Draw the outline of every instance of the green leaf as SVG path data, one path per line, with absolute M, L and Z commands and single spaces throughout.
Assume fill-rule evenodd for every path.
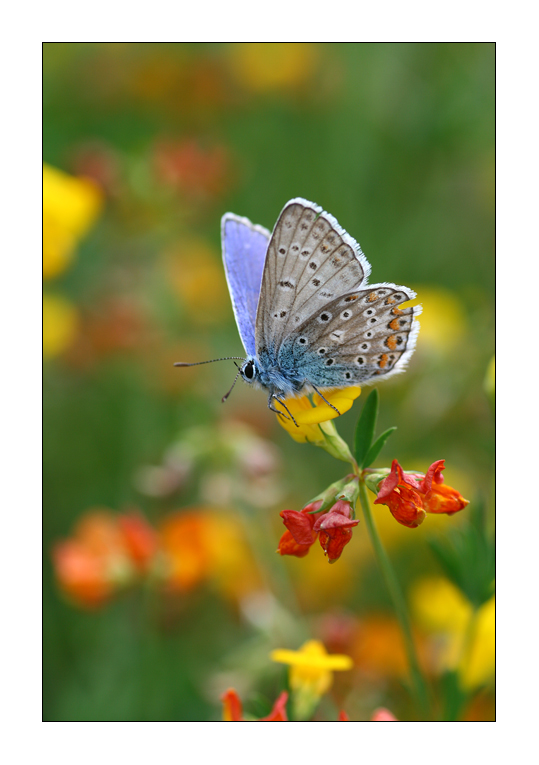
M 443 539 L 429 539 L 429 546 L 445 574 L 460 590 L 473 605 L 478 608 L 492 597 L 495 572 L 495 550 L 493 537 L 487 532 L 485 522 L 480 513 L 469 511 L 469 522 L 461 528 L 448 531 Z
M 365 403 L 356 428 L 355 439 L 355 457 L 358 465 L 361 469 L 371 446 L 375 430 L 378 410 L 379 398 L 377 389 L 374 389 L 368 397 Z
M 370 448 L 365 458 L 363 465 L 364 469 L 368 467 L 375 461 L 390 435 L 397 429 L 395 426 L 390 428 L 380 435 L 373 445 Z

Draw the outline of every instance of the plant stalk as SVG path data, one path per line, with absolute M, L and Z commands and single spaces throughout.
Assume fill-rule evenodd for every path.
M 420 667 L 412 635 L 411 626 L 404 596 L 393 568 L 380 538 L 372 516 L 364 481 L 360 478 L 360 492 L 359 497 L 368 531 L 375 554 L 389 591 L 402 632 L 404 638 L 405 648 L 409 666 L 413 692 L 418 708 L 424 716 L 425 721 L 430 718 L 430 710 L 427 685 Z

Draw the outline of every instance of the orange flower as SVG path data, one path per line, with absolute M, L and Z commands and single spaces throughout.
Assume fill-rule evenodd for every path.
M 73 537 L 56 545 L 52 553 L 56 576 L 60 588 L 78 605 L 85 607 L 97 607 L 107 601 L 117 590 L 130 584 L 148 568 L 157 550 L 155 534 L 143 517 L 134 512 L 117 516 L 105 509 L 97 509 L 84 515 L 75 528 Z
M 442 472 L 445 460 L 439 460 L 432 464 L 425 475 L 417 473 L 404 473 L 397 460 L 393 460 L 391 471 L 377 486 L 377 497 L 374 504 L 386 504 L 398 522 L 410 528 L 415 528 L 422 523 L 427 513 L 443 513 L 451 515 L 463 509 L 470 502 L 465 499 L 453 488 L 443 484 Z
M 201 507 L 174 513 L 166 517 L 160 526 L 160 542 L 165 562 L 164 576 L 167 587 L 173 591 L 186 591 L 192 589 L 203 582 L 209 581 L 226 596 L 233 599 L 239 599 L 261 587 L 257 566 L 245 540 L 241 524 L 232 514 Z
M 68 597 L 80 605 L 90 608 L 99 606 L 107 600 L 113 591 L 113 586 L 107 575 L 105 560 L 95 555 L 82 544 L 74 540 L 57 543 L 53 550 L 53 559 L 56 576 L 60 587 Z

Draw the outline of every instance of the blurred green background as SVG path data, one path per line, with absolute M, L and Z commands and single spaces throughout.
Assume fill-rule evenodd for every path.
M 322 205 L 360 244 L 372 266 L 371 282 L 387 281 L 414 287 L 424 308 L 417 349 L 407 372 L 379 386 L 381 402 L 379 430 L 398 425 L 377 463 L 388 467 L 395 456 L 408 469 L 424 470 L 436 459 L 446 458 L 445 479 L 472 502 L 458 517 L 429 517 L 418 530 L 398 526 L 385 507 L 375 506 L 376 517 L 411 603 L 420 601 L 426 586 L 448 582 L 427 541 L 468 526 L 474 517 L 489 531 L 492 525 L 493 421 L 489 370 L 494 346 L 494 44 L 49 44 L 44 45 L 43 159 L 48 166 L 44 180 L 44 623 L 44 720 L 220 720 L 219 696 L 229 684 L 243 692 L 255 714 L 265 714 L 284 683 L 283 670 L 267 659 L 271 647 L 298 647 L 304 638 L 316 637 L 355 657 L 357 670 L 336 688 L 337 700 L 363 720 L 381 702 L 405 720 L 410 712 L 396 650 L 391 608 L 361 523 L 339 563 L 329 567 L 319 548 L 302 561 L 274 555 L 283 528 L 278 514 L 284 507 L 298 509 L 346 469 L 321 450 L 293 442 L 268 411 L 264 394 L 239 384 L 225 405 L 220 400 L 236 374 L 232 362 L 175 370 L 172 363 L 243 354 L 220 260 L 220 217 L 228 210 L 272 229 L 283 205 L 297 195 Z M 203 514 L 218 540 L 240 528 L 246 544 L 232 561 L 202 564 L 169 592 L 145 580 L 89 607 L 59 588 L 52 553 L 59 540 L 70 538 L 79 519 L 99 507 L 117 515 L 136 507 L 160 535 L 171 513 Z M 437 650 L 453 629 L 431 628 L 416 609 L 418 635 L 435 684 L 443 683 Z M 486 669 L 460 715 L 467 719 L 493 719 L 492 669 Z M 365 395 L 335 423 L 349 442 Z M 181 556 L 190 556 L 191 531 L 184 531 Z M 252 587 L 243 580 L 254 565 Z

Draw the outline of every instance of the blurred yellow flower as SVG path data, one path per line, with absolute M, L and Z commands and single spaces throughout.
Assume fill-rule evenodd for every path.
M 438 658 L 439 670 L 451 669 L 458 672 L 463 688 L 470 690 L 488 682 L 494 674 L 495 660 L 495 601 L 494 597 L 484 604 L 474 613 L 473 607 L 460 591 L 448 580 L 442 577 L 422 580 L 415 584 L 411 592 L 411 605 L 416 617 L 421 625 L 427 631 L 446 638 Z
M 46 359 L 59 355 L 71 345 L 77 333 L 79 325 L 79 316 L 76 308 L 69 300 L 57 295 L 44 294 L 43 299 L 43 354 Z
M 237 43 L 230 46 L 230 63 L 232 71 L 239 82 L 246 88 L 255 92 L 267 92 L 302 85 L 314 72 L 318 57 L 317 47 L 311 43 Z
M 181 244 L 165 254 L 165 266 L 171 284 L 183 303 L 192 321 L 206 325 L 214 323 L 222 318 L 227 304 L 227 298 L 222 277 L 222 267 L 217 256 L 209 244 L 202 239 L 191 238 L 183 240 Z
M 440 577 L 435 577 L 419 580 L 413 587 L 411 593 L 411 603 L 417 619 L 424 628 L 431 632 L 451 632 L 459 634 L 463 633 L 468 623 L 472 613 L 472 606 L 460 591 L 447 579 Z
M 461 680 L 464 688 L 470 690 L 487 683 L 493 678 L 495 669 L 495 598 L 493 597 L 481 607 L 476 614 L 475 620 L 471 627 L 470 646 L 459 669 Z
M 318 394 L 313 394 L 313 405 L 307 396 L 286 399 L 286 406 L 296 421 L 297 425 L 289 418 L 282 416 L 277 417 L 279 424 L 299 443 L 321 443 L 326 439 L 318 426 L 336 418 L 350 409 L 354 401 L 361 394 L 361 388 L 356 386 L 345 387 L 324 395 L 328 402 L 337 408 L 338 412 L 327 404 Z M 285 409 L 276 401 L 274 405 L 286 414 Z M 328 430 L 328 435 L 333 435 L 332 430 Z
M 488 365 L 487 370 L 484 381 L 484 389 L 486 393 L 493 405 L 494 405 L 495 401 L 495 356 L 493 356 L 490 361 Z
M 429 352 L 433 352 L 441 355 L 451 351 L 462 341 L 467 329 L 465 309 L 457 295 L 449 290 L 433 287 L 419 285 L 414 287 L 418 297 L 416 301 L 422 304 L 423 310 L 420 319 L 421 326 L 418 347 L 419 349 L 428 347 Z
M 77 244 L 90 228 L 96 219 L 101 208 L 103 195 L 96 183 L 89 179 L 71 176 L 56 168 L 43 164 L 43 275 L 45 279 L 52 278 L 62 273 L 68 266 L 74 254 Z
M 341 654 L 328 654 L 323 644 L 317 640 L 310 640 L 303 644 L 298 651 L 282 649 L 276 649 L 270 653 L 271 661 L 290 665 L 289 679 L 291 691 L 307 689 L 318 698 L 330 689 L 333 679 L 333 672 L 352 669 L 353 663 L 351 657 Z

